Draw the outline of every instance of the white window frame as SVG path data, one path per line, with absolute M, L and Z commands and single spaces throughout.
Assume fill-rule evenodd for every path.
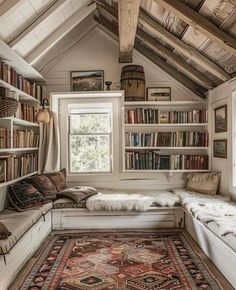
M 80 181 L 92 181 L 97 180 L 101 181 L 105 180 L 114 181 L 119 179 L 119 174 L 121 166 L 121 103 L 124 97 L 123 91 L 105 91 L 103 92 L 79 92 L 57 93 L 51 93 L 50 99 L 51 101 L 51 109 L 58 114 L 59 127 L 60 133 L 60 142 L 61 146 L 60 153 L 61 151 L 60 166 L 61 168 L 65 167 L 67 170 L 67 182 Z M 71 103 L 88 103 L 93 101 L 100 102 L 112 102 L 113 106 L 112 135 L 113 133 L 112 144 L 112 172 L 78 173 L 74 173 L 70 174 L 68 170 L 69 166 L 68 153 L 68 144 L 69 138 L 64 137 L 68 135 L 68 130 L 69 130 L 67 105 Z

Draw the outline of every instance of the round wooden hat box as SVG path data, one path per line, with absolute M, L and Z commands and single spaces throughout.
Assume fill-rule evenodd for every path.
M 144 69 L 142 66 L 136 65 L 127 65 L 122 68 L 121 77 L 121 90 L 125 90 L 125 101 L 144 101 L 145 99 L 145 78 Z

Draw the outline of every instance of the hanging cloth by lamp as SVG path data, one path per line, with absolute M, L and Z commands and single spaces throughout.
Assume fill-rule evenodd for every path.
M 42 103 L 42 108 L 39 108 L 38 112 L 36 117 L 38 122 L 46 124 L 47 123 L 49 123 L 50 119 L 50 114 L 48 108 L 45 107 L 50 105 L 49 104 L 49 103 L 47 99 L 45 98 L 43 98 Z

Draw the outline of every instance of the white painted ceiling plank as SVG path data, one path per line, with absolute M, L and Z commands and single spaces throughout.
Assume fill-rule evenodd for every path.
M 26 61 L 32 65 L 33 64 L 42 56 L 63 37 L 77 25 L 91 13 L 96 9 L 96 5 L 95 3 L 87 7 L 85 7 L 85 6 L 78 11 L 73 15 L 66 21 L 57 29 L 44 41 L 34 50 L 26 57 Z
M 35 20 L 25 29 L 20 32 L 9 44 L 14 50 L 16 47 L 25 36 L 31 32 L 37 27 L 54 12 L 58 9 L 60 8 L 61 10 L 66 3 L 70 1 L 71 0 L 56 0 L 48 9 Z

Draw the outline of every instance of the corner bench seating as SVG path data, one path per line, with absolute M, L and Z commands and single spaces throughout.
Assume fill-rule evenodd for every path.
M 222 237 L 220 228 L 215 221 L 203 222 L 196 218 L 188 206 L 190 203 L 194 204 L 206 204 L 210 202 L 214 202 L 215 198 L 210 198 L 206 199 L 204 195 L 192 195 L 182 189 L 173 191 L 174 206 L 159 206 L 156 204 L 144 212 L 126 211 L 89 211 L 85 208 L 78 208 L 77 204 L 68 198 L 61 198 L 38 209 L 22 212 L 18 212 L 7 209 L 0 213 L 0 219 L 8 228 L 12 232 L 12 236 L 5 240 L 0 241 L 0 290 L 6 290 L 21 268 L 48 234 L 53 230 L 86 229 L 94 229 L 149 228 L 167 228 L 184 227 L 200 246 L 208 256 L 222 272 L 232 285 L 236 288 L 236 279 L 235 275 L 236 263 L 236 235 L 229 233 Z M 227 199 L 219 198 L 223 202 L 227 203 Z M 180 202 L 176 202 L 179 198 Z

